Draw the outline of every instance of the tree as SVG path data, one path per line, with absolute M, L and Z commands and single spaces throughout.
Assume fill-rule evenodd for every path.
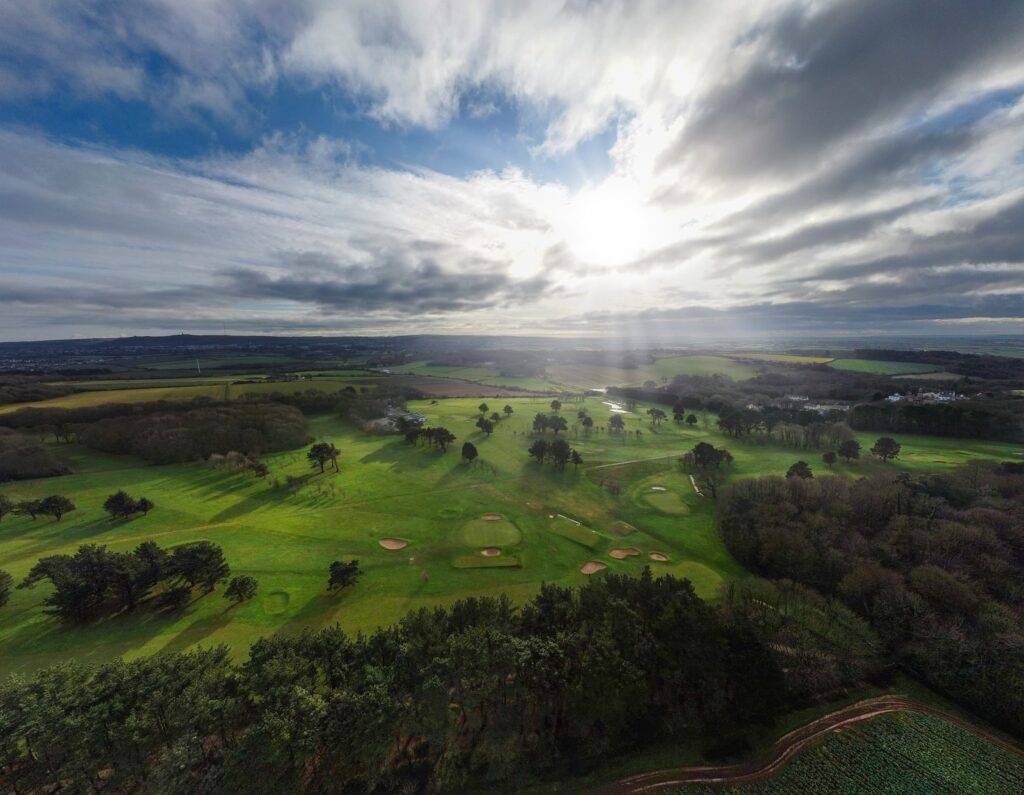
M 890 437 L 879 437 L 871 449 L 872 453 L 884 462 L 892 460 L 899 456 L 901 449 L 901 445 Z
M 698 420 L 697 416 L 693 413 L 690 413 L 686 418 L 685 422 L 692 428 L 697 424 Z
M 17 516 L 30 516 L 33 521 L 43 512 L 41 500 L 22 500 L 14 505 L 12 513 Z
M 323 442 L 313 445 L 307 454 L 307 458 L 311 463 L 312 466 L 319 466 L 322 474 L 325 470 L 325 465 L 329 460 L 333 463 L 335 470 L 338 470 L 337 458 L 341 452 L 331 443 Z
M 813 478 L 813 474 L 811 469 L 807 462 L 801 460 L 796 462 L 789 467 L 786 474 L 786 478 L 799 478 L 807 480 Z
M 52 495 L 40 501 L 39 506 L 39 512 L 53 516 L 59 522 L 65 514 L 77 509 L 75 505 L 68 497 L 61 495 Z
M 3 517 L 14 510 L 14 504 L 4 495 L 0 494 L 0 521 L 2 521 Z
M 558 431 L 564 431 L 568 429 L 568 424 L 564 417 L 558 415 L 548 417 L 548 427 L 552 429 L 557 437 Z
M 497 411 L 491 413 L 490 419 L 493 423 L 497 424 L 501 420 L 501 416 Z
M 170 572 L 184 582 L 191 589 L 201 584 L 208 591 L 213 589 L 217 583 L 227 579 L 230 573 L 230 568 L 224 558 L 222 548 L 209 541 L 199 541 L 175 547 L 171 553 L 168 563 Z
M 558 399 L 551 400 L 550 406 L 553 412 L 557 412 L 561 410 L 562 404 Z
M 507 404 L 503 407 L 503 411 L 506 416 L 510 416 L 512 415 L 514 411 L 512 406 Z
M 842 442 L 839 446 L 838 451 L 838 455 L 848 463 L 860 457 L 861 447 L 860 443 L 855 439 L 849 439 Z
M 494 424 L 491 420 L 481 417 L 477 421 L 476 426 L 488 436 L 494 431 Z
M 357 580 L 360 574 L 359 562 L 356 558 L 348 562 L 335 561 L 330 564 L 329 569 L 329 575 L 328 590 L 337 590 L 354 584 Z
M 485 415 L 489 408 L 488 404 L 486 402 L 482 402 L 478 407 L 480 415 Z
M 441 449 L 442 453 L 446 452 L 449 445 L 456 440 L 456 436 L 447 429 L 442 427 L 431 429 L 433 432 L 433 441 Z
M 0 607 L 5 606 L 9 600 L 12 586 L 13 578 L 7 571 L 0 570 Z
M 581 420 L 581 423 L 584 429 L 584 433 L 588 436 L 593 425 L 593 419 L 589 415 L 585 415 Z
M 686 414 L 686 407 L 680 402 L 676 402 L 672 407 L 673 420 L 677 423 L 683 422 Z
M 144 516 L 149 514 L 147 513 L 155 507 L 152 501 L 142 496 L 135 504 L 136 511 L 143 513 Z
M 609 421 L 609 428 L 616 432 L 621 432 L 625 426 L 624 420 L 620 414 L 613 414 Z
M 548 448 L 548 457 L 553 465 L 560 471 L 564 469 L 570 457 L 571 449 L 568 442 L 563 438 L 558 438 L 551 442 Z
M 528 451 L 531 456 L 536 459 L 538 463 L 542 464 L 547 454 L 548 448 L 548 442 L 543 439 L 536 439 L 531 445 Z
M 461 455 L 462 459 L 469 463 L 470 463 L 478 457 L 478 450 L 471 442 L 467 441 L 462 447 Z
M 666 413 L 662 410 L 653 406 L 645 412 L 651 417 L 652 428 L 656 426 L 667 417 Z
M 238 604 L 244 601 L 251 599 L 256 595 L 258 587 L 258 582 L 254 577 L 247 575 L 240 575 L 231 579 L 224 593 L 224 597 Z
M 724 448 L 717 448 L 706 442 L 700 442 L 680 458 L 679 463 L 682 470 L 700 479 L 704 486 L 710 491 L 713 498 L 717 498 L 717 491 L 726 476 L 722 468 L 731 464 L 733 460 L 731 453 Z
M 837 460 L 837 456 L 835 452 L 831 451 L 825 451 L 822 455 L 822 459 L 826 466 L 830 468 L 835 464 Z
M 548 416 L 542 413 L 537 413 L 533 420 L 533 430 L 538 433 L 542 433 L 548 428 Z
M 570 461 L 573 465 L 574 469 L 578 469 L 578 466 L 584 462 L 582 458 L 575 448 L 570 451 Z
M 123 489 L 117 492 L 107 497 L 103 505 L 104 510 L 108 512 L 112 519 L 126 518 L 136 511 L 136 502 Z

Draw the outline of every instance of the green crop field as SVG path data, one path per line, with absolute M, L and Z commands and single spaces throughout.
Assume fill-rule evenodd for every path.
M 900 712 L 885 715 L 843 731 L 830 734 L 824 742 L 800 753 L 776 775 L 761 782 L 735 787 L 684 787 L 675 791 L 686 793 L 754 793 L 778 794 L 820 792 L 857 794 L 867 792 L 930 793 L 973 793 L 991 795 L 1018 793 L 1024 778 L 1024 758 L 985 740 L 955 724 L 930 715 Z
M 526 456 L 533 414 L 548 410 L 548 398 L 508 398 L 516 413 L 487 437 L 474 427 L 479 397 L 409 403 L 433 425 L 446 425 L 459 439 L 446 454 L 407 444 L 399 437 L 366 435 L 330 415 L 311 419 L 311 433 L 341 449 L 340 473 L 312 471 L 302 449 L 265 456 L 270 473 L 266 480 L 197 463 L 155 466 L 127 456 L 102 455 L 74 444 L 53 446 L 74 472 L 62 477 L 5 484 L 0 490 L 13 500 L 59 493 L 72 497 L 79 509 L 59 521 L 6 516 L 0 524 L 0 566 L 19 581 L 39 558 L 95 542 L 125 551 L 150 538 L 165 546 L 206 538 L 221 545 L 234 573 L 254 575 L 261 589 L 254 600 L 229 608 L 219 591 L 195 601 L 181 613 L 164 614 L 143 608 L 84 627 L 64 627 L 43 611 L 48 586 L 17 590 L 0 614 L 0 674 L 26 671 L 71 658 L 89 662 L 225 642 L 240 656 L 258 636 L 337 624 L 354 631 L 396 621 L 410 609 L 446 603 L 461 597 L 505 592 L 518 602 L 534 594 L 542 582 L 583 583 L 582 563 L 598 559 L 612 571 L 638 573 L 645 566 L 691 579 L 700 595 L 715 599 L 725 582 L 745 575 L 717 537 L 712 501 L 696 496 L 674 459 L 702 439 L 728 447 L 735 455 L 734 477 L 783 473 L 796 459 L 807 458 L 819 477 L 826 471 L 816 454 L 729 439 L 700 423 L 692 429 L 667 422 L 652 430 L 641 406 L 625 417 L 628 429 L 643 435 L 614 436 L 603 431 L 611 414 L 598 397 L 566 404 L 561 411 L 571 421 L 566 437 L 585 459 L 579 470 L 539 467 Z M 1015 445 L 899 435 L 904 448 L 897 466 L 870 459 L 834 467 L 836 473 L 859 475 L 880 470 L 950 468 L 973 458 L 1008 459 L 1019 449 Z M 111 521 L 102 510 L 103 499 L 120 488 L 154 501 L 156 510 L 128 521 Z M 326 592 L 328 563 L 358 557 L 364 572 L 358 584 L 339 593 Z M 585 405 L 598 427 L 587 437 L 575 423 L 576 411 Z M 476 444 L 481 458 L 467 466 L 457 452 L 466 439 Z M 618 546 L 635 547 L 642 554 L 616 561 L 607 552 Z M 408 540 L 406 548 L 388 552 L 377 543 L 384 537 Z M 499 547 L 501 555 L 484 557 L 486 547 Z M 665 555 L 665 562 L 650 561 L 651 551 Z M 580 522 L 552 521 L 559 513 Z M 876 435 L 860 434 L 867 448 Z
M 927 373 L 939 371 L 941 368 L 935 365 L 921 363 L 857 359 L 836 359 L 831 362 L 831 366 L 837 369 L 882 375 L 903 375 Z

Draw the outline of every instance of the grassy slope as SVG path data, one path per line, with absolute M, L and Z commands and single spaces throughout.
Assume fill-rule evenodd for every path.
M 830 365 L 836 369 L 882 375 L 901 375 L 925 373 L 941 370 L 938 366 L 921 363 L 859 359 L 835 359 Z
M 403 373 L 456 379 L 498 386 L 511 387 L 533 391 L 549 391 L 558 389 L 558 385 L 545 378 L 503 376 L 497 369 L 485 367 L 470 367 L 435 365 L 424 362 L 415 362 L 404 365 L 386 368 L 391 372 L 398 374 Z
M 643 428 L 643 438 L 618 439 L 599 432 L 588 438 L 568 436 L 586 460 L 586 465 L 663 457 L 660 461 L 560 474 L 527 462 L 528 427 L 533 414 L 548 407 L 545 399 L 509 399 L 517 413 L 488 438 L 473 427 L 478 397 L 411 404 L 460 438 L 447 455 L 407 446 L 398 437 L 368 437 L 327 416 L 313 421 L 313 432 L 342 449 L 341 473 L 312 474 L 301 450 L 267 457 L 271 475 L 265 482 L 195 464 L 148 466 L 131 458 L 101 455 L 73 446 L 59 448 L 76 473 L 65 477 L 7 485 L 2 490 L 13 499 L 59 492 L 72 496 L 80 508 L 60 521 L 6 517 L 0 525 L 0 566 L 19 580 L 41 556 L 74 550 L 84 542 L 104 543 L 127 550 L 146 538 L 168 545 L 206 538 L 222 544 L 235 573 L 253 574 L 261 588 L 255 601 L 228 610 L 219 592 L 195 602 L 184 614 L 160 617 L 144 610 L 81 629 L 63 629 L 40 609 L 47 587 L 16 591 L 0 615 L 0 673 L 24 671 L 70 657 L 97 662 L 119 654 L 134 655 L 224 641 L 240 654 L 260 635 L 335 623 L 354 630 L 392 622 L 412 608 L 440 604 L 462 596 L 506 591 L 515 599 L 528 598 L 543 581 L 582 583 L 579 567 L 587 559 L 601 559 L 614 571 L 639 572 L 655 549 L 671 558 L 655 569 L 691 577 L 702 596 L 713 597 L 724 580 L 744 575 L 717 538 L 711 503 L 694 495 L 686 479 L 673 469 L 671 458 L 703 439 L 728 446 L 735 454 L 737 476 L 781 473 L 802 454 L 774 447 L 738 443 L 698 426 L 691 430 L 667 423 L 655 434 L 639 415 L 626 415 L 629 428 Z M 503 547 L 503 554 L 519 558 L 521 568 L 456 570 L 452 561 L 479 550 L 467 543 L 463 525 L 487 512 L 499 512 L 518 527 L 523 540 Z M 974 457 L 1008 458 L 1016 446 L 918 437 L 898 437 L 904 444 L 902 464 L 911 468 L 950 467 Z M 158 507 L 148 516 L 113 524 L 101 511 L 103 499 L 118 488 L 149 497 Z M 366 573 L 356 587 L 329 597 L 324 589 L 330 560 L 359 557 Z M 595 551 L 550 531 L 552 512 L 575 518 L 602 535 Z M 651 484 L 670 488 L 689 513 L 661 511 L 648 500 Z M 467 438 L 478 446 L 481 459 L 469 467 L 460 463 L 457 450 Z M 641 548 L 645 555 L 620 561 L 609 558 L 607 549 L 625 545 Z M 892 467 L 867 459 L 835 472 L 857 474 Z M 411 540 L 405 551 L 385 552 L 376 542 L 387 535 Z M 273 484 L 287 474 L 308 478 L 297 492 Z M 586 402 L 599 427 L 611 416 L 598 399 Z M 626 521 L 639 530 L 621 539 L 609 531 L 615 521 Z M 599 480 L 617 479 L 623 487 L 618 498 L 601 488 Z M 577 405 L 568 404 L 562 412 L 574 419 Z M 805 454 L 820 475 L 816 454 Z M 861 435 L 866 447 L 874 436 Z

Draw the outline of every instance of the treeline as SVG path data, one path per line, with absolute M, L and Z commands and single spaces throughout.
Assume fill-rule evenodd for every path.
M 151 540 L 140 544 L 132 552 L 113 552 L 103 545 L 88 544 L 80 547 L 74 555 L 54 555 L 40 559 L 17 588 L 30 588 L 43 581 L 48 581 L 54 590 L 43 600 L 50 613 L 68 622 L 85 623 L 104 616 L 132 609 L 152 596 L 155 589 L 161 589 L 155 604 L 163 608 L 179 608 L 188 602 L 194 588 L 201 588 L 208 592 L 228 577 L 230 570 L 220 547 L 208 540 L 179 545 L 167 551 Z
M 38 440 L 6 428 L 0 427 L 0 483 L 11 481 L 56 476 L 70 473 L 70 469 Z
M 941 403 L 876 402 L 859 404 L 850 410 L 849 425 L 858 430 L 885 431 L 899 433 L 911 433 L 962 438 L 971 438 L 1001 441 L 1024 441 L 1024 401 L 984 401 L 970 400 Z
M 983 354 L 973 354 L 954 351 L 928 350 L 856 349 L 853 355 L 859 358 L 887 361 L 921 363 L 935 365 L 943 370 L 965 376 L 987 379 L 1004 380 L 1024 379 L 1024 359 Z
M 34 379 L 22 378 L 7 376 L 0 379 L 0 405 L 4 405 L 44 400 L 69 395 L 77 390 L 71 386 L 59 386 L 40 382 Z
M 770 577 L 791 579 L 836 597 L 869 621 L 884 641 L 894 661 L 916 677 L 1011 732 L 1024 735 L 1024 520 L 1024 476 L 1008 467 L 976 463 L 954 473 L 914 477 L 904 474 L 853 480 L 835 477 L 812 479 L 771 477 L 734 482 L 723 491 L 719 504 L 722 537 L 730 551 L 746 567 Z
M 737 748 L 753 726 L 767 724 L 789 699 L 801 702 L 850 679 L 825 642 L 810 640 L 821 652 L 786 659 L 797 676 L 787 679 L 777 649 L 786 645 L 776 616 L 765 616 L 759 603 L 782 598 L 774 587 L 754 597 L 735 594 L 717 607 L 701 602 L 688 581 L 649 574 L 636 577 L 608 574 L 577 590 L 546 584 L 532 601 L 515 609 L 506 597 L 465 599 L 447 608 L 419 611 L 369 636 L 350 637 L 338 629 L 258 640 L 244 663 L 233 664 L 225 648 L 162 655 L 90 669 L 73 663 L 45 670 L 26 680 L 9 680 L 0 690 L 0 784 L 21 792 L 60 783 L 71 790 L 228 792 L 460 791 L 474 786 L 514 786 L 540 777 L 573 774 L 653 742 L 695 744 L 713 753 Z M 784 601 L 801 600 L 792 591 Z
M 304 415 L 293 407 L 268 403 L 235 402 L 185 411 L 145 415 L 140 417 L 126 416 L 102 420 L 80 427 L 77 434 L 78 441 L 88 447 L 108 453 L 133 454 L 153 463 L 168 463 L 207 459 L 211 455 L 238 451 L 252 457 L 298 447 L 309 441 L 308 427 Z

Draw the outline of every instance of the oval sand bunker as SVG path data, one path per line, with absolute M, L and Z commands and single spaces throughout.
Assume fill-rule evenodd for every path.
M 661 553 L 657 552 L 653 552 L 649 554 L 649 558 L 654 561 L 661 562 L 668 562 L 668 557 Z
M 606 564 L 595 561 L 587 561 L 580 569 L 581 572 L 586 575 L 591 575 L 607 568 Z
M 501 521 L 504 517 L 500 514 L 496 513 L 488 513 L 481 516 L 481 519 L 485 521 Z
M 480 554 L 486 557 L 493 557 L 500 556 L 501 552 L 500 548 L 493 547 L 489 547 L 481 550 Z
M 385 549 L 391 551 L 401 550 L 407 546 L 409 542 L 401 539 L 391 538 L 383 538 L 378 541 L 379 545 Z
M 609 551 L 609 554 L 612 558 L 620 560 L 628 557 L 640 555 L 640 550 L 633 548 L 617 548 Z

